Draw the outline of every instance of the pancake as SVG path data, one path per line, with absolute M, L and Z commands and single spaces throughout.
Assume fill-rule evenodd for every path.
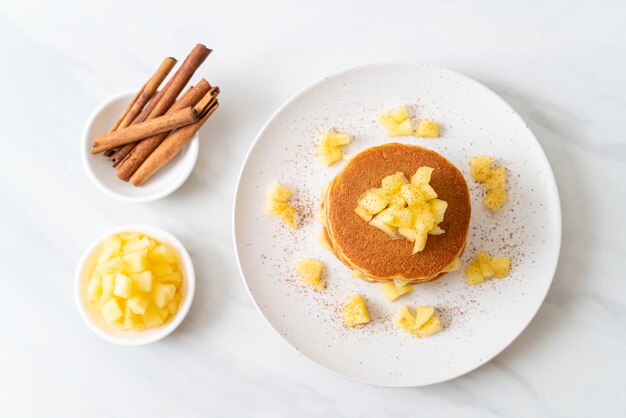
M 446 273 L 440 273 L 463 251 L 468 233 L 471 210 L 468 186 L 460 171 L 450 162 L 436 152 L 417 146 L 392 143 L 368 149 L 356 155 L 334 179 L 329 186 L 322 203 L 322 210 L 326 219 L 325 232 L 330 248 L 340 261 L 353 270 L 359 271 L 375 281 L 386 281 L 396 279 L 411 280 L 414 284 L 437 279 Z M 362 194 L 372 188 L 379 187 L 382 179 L 399 171 L 410 177 L 421 165 L 434 168 L 430 183 L 441 199 L 447 202 L 448 206 L 441 227 L 446 233 L 439 235 L 429 235 L 424 251 L 412 254 L 413 244 L 405 239 L 394 240 L 382 231 L 370 225 L 358 216 L 354 211 Z

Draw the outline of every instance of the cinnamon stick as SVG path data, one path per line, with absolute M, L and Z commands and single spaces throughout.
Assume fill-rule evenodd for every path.
M 125 159 L 116 167 L 117 171 L 117 177 L 127 182 L 132 175 L 161 142 L 167 137 L 167 132 L 141 141 L 136 146 Z M 175 111 L 181 106 L 194 106 L 210 91 L 211 87 L 207 80 L 201 79 L 193 89 L 175 103 L 170 111 Z
M 190 106 L 171 113 L 120 129 L 114 132 L 101 135 L 95 138 L 91 153 L 96 154 L 123 145 L 141 140 L 145 138 L 149 138 L 161 133 L 196 122 L 199 118 L 197 112 Z
M 130 178 L 131 183 L 136 186 L 142 185 L 153 175 L 166 164 L 173 159 L 192 138 L 194 135 L 217 109 L 219 106 L 216 95 L 220 93 L 218 87 L 212 93 L 207 94 L 203 100 L 196 105 L 195 110 L 201 115 L 201 119 L 194 123 L 178 129 L 172 133 L 155 149 L 141 165 Z
M 176 64 L 177 60 L 171 57 L 165 58 L 157 70 L 151 77 L 139 90 L 131 100 L 120 116 L 117 119 L 108 132 L 113 132 L 121 128 L 129 126 L 154 95 L 156 91 L 165 78 Z

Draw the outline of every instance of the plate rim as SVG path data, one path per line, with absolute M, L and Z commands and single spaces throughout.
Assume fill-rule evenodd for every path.
M 276 109 L 265 122 L 258 132 L 250 146 L 239 169 L 232 207 L 232 237 L 235 256 L 240 277 L 253 304 L 264 320 L 279 338 L 294 350 L 302 357 L 335 375 L 351 381 L 377 387 L 404 388 L 425 387 L 452 380 L 468 374 L 489 363 L 507 349 L 528 327 L 543 305 L 554 280 L 560 257 L 562 242 L 562 211 L 558 187 L 552 167 L 543 149 L 536 136 L 522 117 L 510 104 L 494 91 L 482 83 L 464 74 L 448 68 L 419 62 L 408 62 L 395 61 L 391 62 L 379 62 L 355 66 L 338 71 L 319 79 L 299 90 L 291 96 Z M 496 99 L 517 118 L 521 121 L 532 137 L 531 143 L 537 156 L 547 168 L 546 183 L 546 189 L 549 195 L 554 199 L 555 211 L 555 238 L 556 256 L 553 261 L 550 276 L 540 301 L 532 314 L 518 332 L 498 350 L 480 363 L 455 375 L 422 384 L 387 384 L 375 383 L 341 373 L 316 361 L 296 348 L 292 343 L 285 338 L 266 316 L 253 295 L 243 271 L 239 249 L 237 219 L 238 204 L 241 187 L 242 179 L 250 158 L 264 133 L 284 109 L 303 96 L 329 80 L 352 72 L 356 72 L 371 68 L 392 67 L 409 67 L 422 68 L 449 73 L 477 86 Z

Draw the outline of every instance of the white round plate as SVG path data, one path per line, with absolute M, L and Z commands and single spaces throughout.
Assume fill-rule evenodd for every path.
M 329 77 L 298 93 L 273 115 L 260 132 L 245 161 L 239 180 L 234 211 L 234 237 L 239 266 L 253 300 L 272 327 L 300 353 L 333 372 L 356 381 L 382 386 L 407 387 L 434 384 L 462 375 L 486 363 L 510 344 L 530 322 L 544 300 L 555 271 L 560 248 L 561 216 L 557 187 L 549 164 L 538 142 L 518 114 L 491 90 L 467 77 L 449 70 L 418 64 L 377 64 L 352 69 Z M 326 169 L 316 160 L 314 145 L 320 133 L 331 128 L 353 134 L 353 141 L 343 152 L 356 153 L 369 147 L 393 141 L 424 146 L 443 154 L 463 172 L 471 188 L 472 210 L 470 233 L 462 260 L 465 266 L 479 249 L 512 257 L 512 271 L 506 279 L 492 279 L 472 288 L 465 284 L 463 272 L 452 273 L 435 282 L 416 286 L 414 292 L 392 303 L 386 302 L 376 285 L 353 279 L 350 271 L 329 252 L 317 245 L 316 236 L 320 227 L 313 217 L 319 206 L 320 188 L 344 166 L 343 162 Z M 493 215 L 482 204 L 482 185 L 477 185 L 469 176 L 468 161 L 472 155 L 494 155 L 509 171 L 509 203 Z M 410 105 L 417 118 L 433 118 L 442 124 L 441 139 L 422 139 L 413 137 L 389 138 L 375 120 L 380 111 L 400 105 Z M 419 339 L 398 330 L 392 325 L 392 316 L 404 305 L 435 305 L 446 329 L 435 336 Z M 263 215 L 266 189 L 275 180 L 297 191 L 292 199 L 301 216 L 299 229 L 291 231 L 276 218 Z M 327 290 L 317 293 L 300 283 L 293 269 L 294 262 L 305 257 L 318 258 L 326 264 Z M 341 307 L 344 300 L 356 291 L 365 297 L 372 322 L 363 328 L 347 329 L 342 324 Z
M 199 151 L 199 137 L 197 133 L 191 141 L 170 161 L 140 187 L 133 186 L 130 182 L 125 182 L 117 178 L 115 169 L 109 159 L 101 154 L 93 155 L 91 149 L 93 138 L 98 135 L 106 133 L 136 93 L 136 90 L 129 90 L 117 94 L 104 101 L 92 114 L 88 120 L 83 131 L 81 146 L 81 156 L 86 173 L 94 185 L 104 193 L 113 198 L 124 201 L 135 202 L 148 202 L 160 199 L 174 192 L 186 181 L 195 166 Z

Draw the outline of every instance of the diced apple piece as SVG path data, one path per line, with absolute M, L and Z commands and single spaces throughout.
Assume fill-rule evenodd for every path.
M 291 206 L 287 203 L 271 199 L 268 199 L 265 204 L 264 211 L 266 214 L 275 215 L 280 215 Z
M 448 206 L 448 202 L 438 199 L 434 199 L 429 201 L 430 209 L 433 215 L 435 224 L 439 224 L 444 220 L 444 216 Z
M 169 284 L 165 284 L 157 282 L 153 284 L 152 296 L 152 300 L 157 308 L 162 308 L 167 305 L 174 296 L 176 292 L 176 286 Z
M 388 131 L 389 136 L 393 137 L 400 136 L 407 136 L 411 135 L 412 129 L 412 122 L 410 119 L 406 119 L 396 127 Z
M 509 274 L 510 270 L 511 261 L 509 257 L 493 257 L 491 260 L 491 265 L 493 272 L 494 277 L 499 278 L 499 279 L 503 278 Z
M 377 121 L 380 124 L 388 130 L 391 130 L 396 128 L 399 124 L 399 122 L 398 122 L 392 118 L 389 112 L 382 112 L 378 117 Z
M 389 112 L 389 116 L 397 123 L 401 123 L 405 121 L 409 116 L 408 109 L 403 105 L 394 109 Z
M 402 185 L 410 183 L 402 172 L 398 172 L 388 176 L 382 179 L 382 188 L 387 194 L 391 195 L 397 193 L 400 189 Z
M 343 306 L 342 313 L 344 324 L 348 327 L 354 327 L 358 325 L 370 323 L 370 318 L 366 308 L 364 299 L 358 294 L 354 294 L 346 300 Z
M 428 235 L 428 229 L 422 224 L 416 224 L 415 231 L 416 232 L 413 251 L 412 253 L 415 254 L 424 250 L 427 241 Z
M 424 119 L 425 120 L 420 120 L 418 124 L 415 132 L 415 136 L 419 137 L 428 138 L 438 138 L 440 135 L 440 125 L 436 121 L 432 120 Z
M 429 184 L 431 179 L 432 173 L 435 169 L 427 166 L 423 166 L 418 168 L 410 180 L 410 184 Z
M 288 227 L 294 230 L 297 229 L 296 213 L 296 209 L 294 207 L 290 206 L 288 208 L 283 211 L 280 215 L 280 218 L 286 223 Z
M 422 226 L 426 230 L 427 234 L 435 225 L 434 215 L 428 210 L 423 210 L 416 213 L 414 219 L 414 227 L 417 231 L 421 231 Z
M 118 237 L 122 240 L 126 242 L 135 241 L 141 239 L 141 234 L 138 232 L 123 232 L 118 234 Z
M 121 256 L 117 256 L 107 261 L 102 264 L 102 268 L 106 271 L 120 271 L 124 269 L 125 268 L 125 264 Z
M 412 206 L 417 204 L 424 203 L 424 196 L 422 190 L 420 186 L 415 184 L 408 184 L 401 186 L 400 193 L 401 195 L 409 206 Z
M 483 201 L 484 205 L 489 209 L 494 212 L 499 209 L 505 204 L 507 203 L 508 199 L 507 195 L 506 190 L 502 189 L 496 189 L 492 190 L 489 190 L 486 195 Z
M 405 228 L 399 227 L 397 231 L 397 233 L 405 238 L 409 241 L 411 242 L 415 242 L 416 236 L 417 234 L 415 230 L 411 228 Z
M 174 314 L 177 312 L 180 302 L 175 298 L 168 303 L 166 307 L 170 314 Z M 179 295 L 179 293 L 176 294 Z
M 364 207 L 360 205 L 358 205 L 355 209 L 355 213 L 362 219 L 367 222 L 371 221 L 372 217 L 373 219 L 373 214 L 370 212 Z
M 432 306 L 421 306 L 415 308 L 415 316 L 414 314 L 415 319 L 413 327 L 413 330 L 419 329 L 421 327 L 433 316 L 435 311 Z
M 487 181 L 489 173 L 491 169 L 491 164 L 495 161 L 495 157 L 485 156 L 475 156 L 471 158 L 469 163 L 470 167 L 470 173 L 473 179 L 478 182 L 483 182 Z
M 412 211 L 407 208 L 390 207 L 385 209 L 376 216 L 387 224 L 391 226 L 409 228 L 413 226 L 414 218 Z
M 437 315 L 433 314 L 430 319 L 419 328 L 413 330 L 413 334 L 419 337 L 424 337 L 428 336 L 433 335 L 441 331 L 443 327 Z
M 134 313 L 140 315 L 146 314 L 145 313 L 150 301 L 149 295 L 141 294 L 140 295 L 134 296 L 128 299 L 126 303 L 126 307 L 130 309 Z
M 485 280 L 482 275 L 480 265 L 476 261 L 472 261 L 466 268 L 465 272 L 466 278 L 468 285 L 476 285 L 481 283 Z
M 329 166 L 343 159 L 343 152 L 339 147 L 319 146 L 316 149 L 319 158 L 323 165 Z
M 422 184 L 420 185 L 424 199 L 427 202 L 431 200 L 435 199 L 439 196 L 438 195 L 430 184 Z
M 392 207 L 398 207 L 402 208 L 406 206 L 406 202 L 403 196 L 399 194 L 396 194 L 390 197 L 389 206 Z
M 401 296 L 405 294 L 409 293 L 413 291 L 413 285 L 406 285 L 399 287 L 394 283 L 382 283 L 380 287 L 381 292 L 384 296 L 389 302 L 393 302 Z
M 98 264 L 103 264 L 107 261 L 120 255 L 121 253 L 122 241 L 117 235 L 111 235 L 106 237 L 102 244 L 102 249 L 97 261 Z
M 322 290 L 326 285 L 325 281 L 321 278 L 323 271 L 323 263 L 317 259 L 308 258 L 296 262 L 295 269 L 302 282 L 310 286 L 316 290 Z
M 359 205 L 363 207 L 373 214 L 376 214 L 382 211 L 389 203 L 389 197 L 386 192 L 382 189 L 369 189 L 359 201 Z
M 156 280 L 161 283 L 167 284 L 171 284 L 179 288 L 182 284 L 183 279 L 182 274 L 179 270 L 177 270 L 170 274 L 159 276 L 158 276 Z
M 486 179 L 485 184 L 487 190 L 506 189 L 506 185 L 507 173 L 506 168 L 502 167 L 496 167 L 490 169 Z
M 156 306 L 150 304 L 147 308 L 143 318 L 146 328 L 153 328 L 161 326 L 165 322 L 161 317 L 159 310 Z
M 107 303 L 102 306 L 101 312 L 105 321 L 110 324 L 113 324 L 121 318 L 123 317 L 123 313 L 122 308 L 118 300 L 112 297 Z
M 148 255 L 151 261 L 155 263 L 177 263 L 178 259 L 175 253 L 169 248 L 165 244 L 160 244 L 155 247 L 149 251 Z M 146 270 L 144 269 L 139 271 Z
M 125 299 L 130 297 L 131 289 L 131 285 L 132 281 L 130 277 L 120 273 L 117 273 L 115 277 L 115 283 L 113 291 L 114 295 Z
M 388 235 L 393 239 L 397 239 L 398 237 L 397 232 L 397 228 L 386 223 L 381 219 L 377 216 L 372 219 L 369 223 L 369 225 L 373 226 L 384 232 Z
M 123 246 L 122 250 L 124 254 L 128 254 L 138 250 L 150 248 L 150 240 L 146 237 L 144 237 L 139 240 L 135 241 L 127 241 Z
M 137 273 L 132 275 L 132 285 L 133 289 L 136 289 L 145 292 L 150 292 L 152 288 L 152 282 L 153 280 L 151 271 L 143 271 L 145 272 Z
M 157 277 L 161 276 L 165 276 L 173 273 L 174 269 L 171 264 L 156 264 L 152 266 L 151 270 L 153 274 Z
M 319 146 L 338 147 L 348 145 L 351 141 L 351 136 L 346 133 L 334 131 L 331 130 L 322 134 L 318 143 Z
M 269 199 L 281 202 L 287 202 L 291 197 L 293 193 L 292 189 L 285 187 L 274 181 L 268 190 L 267 195 Z
M 432 227 L 428 232 L 429 235 L 440 235 L 445 233 L 445 231 L 441 228 L 438 226 L 436 225 Z
M 488 278 L 493 277 L 494 273 L 491 264 L 491 257 L 484 251 L 479 251 L 476 256 L 475 260 L 480 268 L 483 278 Z
M 92 302 L 96 302 L 100 298 L 102 294 L 102 278 L 99 274 L 94 274 L 90 279 L 87 289 L 87 296 L 88 300 Z
M 461 264 L 460 257 L 457 256 L 447 267 L 442 270 L 442 272 L 451 272 L 459 270 L 461 268 Z
M 404 331 L 408 332 L 412 332 L 415 321 L 415 318 L 409 306 L 406 305 L 401 307 L 397 314 L 394 317 L 394 324 L 399 328 Z
M 102 276 L 102 293 L 103 295 L 107 295 L 112 297 L 115 285 L 115 275 L 113 274 L 106 274 Z

